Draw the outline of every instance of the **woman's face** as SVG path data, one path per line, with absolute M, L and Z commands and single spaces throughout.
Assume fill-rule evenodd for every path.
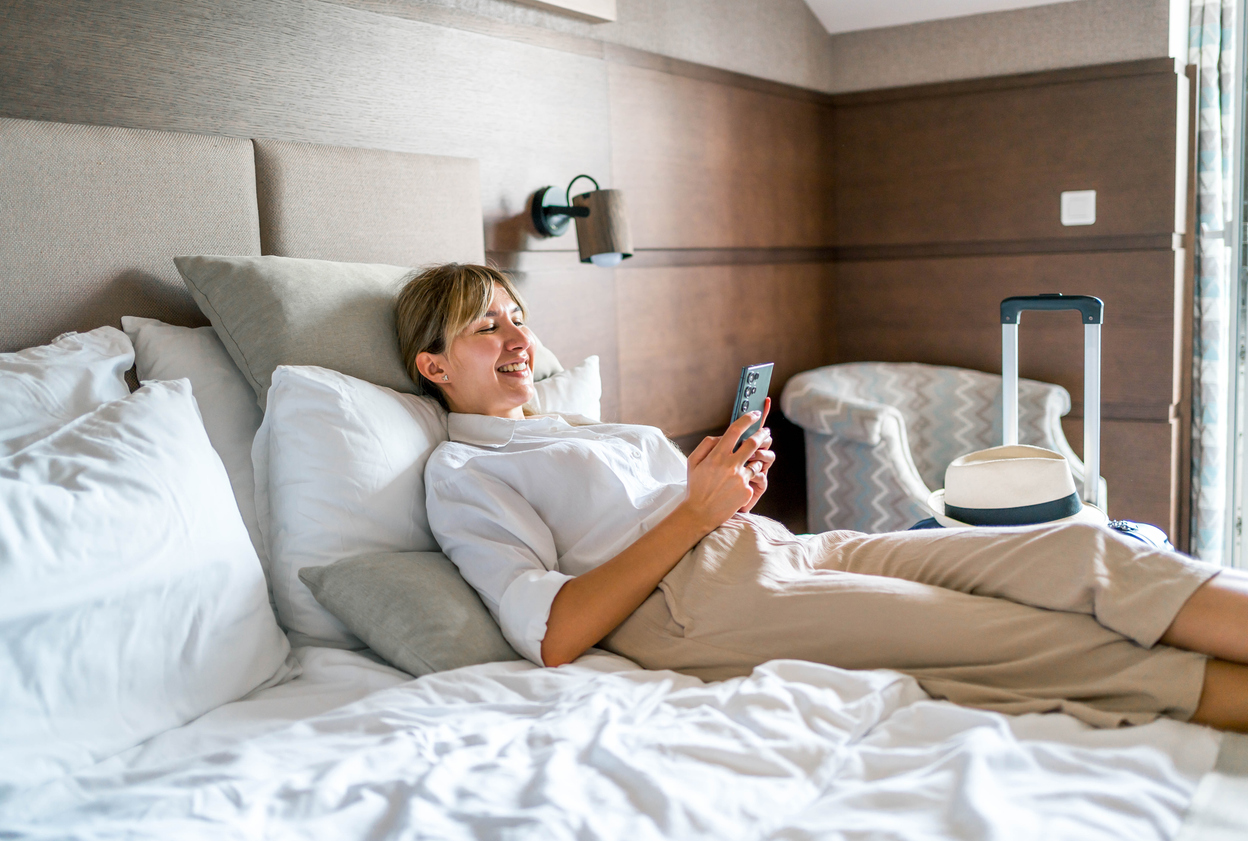
M 533 336 L 525 324 L 520 308 L 501 286 L 495 285 L 488 311 L 453 339 L 444 354 L 419 354 L 417 362 L 423 373 L 440 386 L 452 411 L 519 419 L 523 417 L 522 406 L 534 396 L 531 363 Z M 426 368 L 425 361 L 432 363 L 434 368 Z

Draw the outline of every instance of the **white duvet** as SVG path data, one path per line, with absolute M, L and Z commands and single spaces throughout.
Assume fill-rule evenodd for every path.
M 555 671 L 516 661 L 468 668 L 414 680 L 348 652 L 303 648 L 304 676 L 217 711 L 67 780 L 40 788 L 0 810 L 0 838 L 287 838 L 712 839 L 763 838 L 1154 839 L 1174 836 L 1200 776 L 1212 767 L 1220 739 L 1210 730 L 1169 721 L 1123 730 L 1095 731 L 1064 715 L 1010 717 L 928 700 L 912 680 L 892 672 L 852 672 L 795 661 L 774 661 L 745 678 L 710 684 L 671 673 L 644 671 L 613 655 L 591 654 Z

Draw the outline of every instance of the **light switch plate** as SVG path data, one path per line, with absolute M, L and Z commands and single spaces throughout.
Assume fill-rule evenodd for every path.
M 1066 226 L 1093 225 L 1096 220 L 1096 190 L 1084 190 L 1082 191 L 1065 191 L 1060 194 L 1060 207 L 1061 225 Z

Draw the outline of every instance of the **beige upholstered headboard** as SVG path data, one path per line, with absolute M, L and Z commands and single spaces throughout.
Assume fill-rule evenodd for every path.
M 413 266 L 450 262 L 482 262 L 484 251 L 478 162 L 470 159 L 256 139 L 254 140 L 262 254 L 353 262 L 368 262 Z
M 467 159 L 199 135 L 0 119 L 0 352 L 47 342 L 62 332 L 118 324 L 122 315 L 143 315 L 182 325 L 206 324 L 179 278 L 171 257 L 186 254 L 264 254 L 411 265 L 484 259 L 478 163 Z
M 118 323 L 123 314 L 148 316 L 183 325 L 206 324 L 170 259 L 181 252 L 259 255 L 260 243 L 251 142 L 243 139 L 0 119 L 0 352 L 47 342 L 62 332 Z

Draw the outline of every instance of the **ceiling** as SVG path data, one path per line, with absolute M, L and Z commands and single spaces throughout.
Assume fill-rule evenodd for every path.
M 914 23 L 1065 2 L 1071 0 L 804 0 L 830 34 Z

